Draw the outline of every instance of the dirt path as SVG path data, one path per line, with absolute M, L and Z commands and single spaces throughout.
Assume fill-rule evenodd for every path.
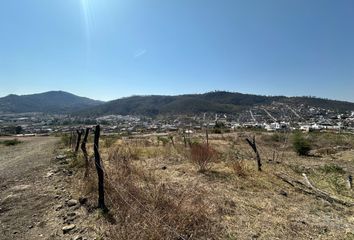
M 62 229 L 64 225 L 65 216 L 70 210 L 76 219 L 77 214 L 69 209 L 65 204 L 72 197 L 67 191 L 70 178 L 64 169 L 58 166 L 55 162 L 55 151 L 60 139 L 52 137 L 34 137 L 23 140 L 22 144 L 7 147 L 0 145 L 0 240 L 21 239 L 31 240 L 38 239 L 75 239 L 75 235 L 67 234 L 64 237 Z M 76 226 L 76 233 L 79 230 Z M 74 210 L 78 211 L 79 207 Z

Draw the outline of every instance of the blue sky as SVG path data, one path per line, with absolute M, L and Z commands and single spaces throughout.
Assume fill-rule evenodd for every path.
M 200 93 L 215 90 L 224 90 L 267 95 L 308 95 L 354 101 L 354 0 L 348 0 L 146 0 L 1 0 L 0 8 L 0 97 L 11 93 L 23 94 L 55 90 L 64 90 L 80 95 L 102 100 L 108 100 L 136 94 L 167 94 Z

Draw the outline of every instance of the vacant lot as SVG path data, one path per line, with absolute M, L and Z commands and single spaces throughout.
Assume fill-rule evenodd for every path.
M 308 156 L 298 156 L 292 147 L 293 135 L 288 133 L 241 132 L 209 135 L 209 150 L 203 152 L 203 147 L 192 147 L 206 145 L 206 138 L 202 135 L 194 135 L 184 139 L 182 135 L 133 137 L 129 138 L 109 137 L 101 139 L 101 150 L 106 176 L 106 199 L 110 214 L 100 219 L 103 227 L 102 232 L 110 239 L 354 239 L 354 196 L 352 190 L 347 188 L 347 177 L 354 173 L 354 140 L 353 135 L 330 133 L 313 133 L 302 136 L 312 145 Z M 92 206 L 96 204 L 97 193 L 95 176 L 89 180 L 83 180 L 80 191 L 85 195 L 90 197 Z M 261 172 L 257 171 L 255 155 L 245 139 L 255 135 L 263 166 Z M 198 157 L 210 160 L 210 164 L 200 168 Z M 95 174 L 93 168 L 91 174 Z

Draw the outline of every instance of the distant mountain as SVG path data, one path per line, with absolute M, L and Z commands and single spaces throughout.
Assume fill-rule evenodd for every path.
M 13 113 L 34 112 L 57 113 L 67 113 L 75 111 L 79 111 L 90 107 L 97 106 L 103 103 L 103 102 L 90 99 L 89 98 L 81 97 L 66 92 L 60 91 L 52 91 L 43 93 L 28 95 L 9 95 L 0 99 L 0 113 Z
M 156 95 L 148 96 L 135 96 L 114 100 L 101 105 L 86 109 L 77 114 L 84 116 L 99 116 L 112 114 L 131 115 L 146 115 L 151 116 L 171 114 L 194 114 L 206 112 L 219 113 L 237 113 L 254 106 L 259 105 L 269 105 L 275 102 L 283 103 L 291 105 L 304 105 L 341 111 L 350 110 L 354 110 L 354 103 L 332 100 L 310 97 L 296 97 L 274 96 L 265 96 L 219 91 L 202 94 L 196 94 L 173 96 L 160 96 Z

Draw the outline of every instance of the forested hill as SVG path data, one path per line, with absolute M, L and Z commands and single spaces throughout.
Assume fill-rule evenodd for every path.
M 33 112 L 56 113 L 69 113 L 75 111 L 81 110 L 102 104 L 102 102 L 83 97 L 80 97 L 67 92 L 59 91 L 51 91 L 43 93 L 27 95 L 9 95 L 0 99 L 0 113 L 16 113 Z
M 172 96 L 162 96 L 158 95 L 144 96 L 135 96 L 118 99 L 81 111 L 77 114 L 83 115 L 98 116 L 114 114 L 127 115 L 144 115 L 151 116 L 171 114 L 194 114 L 206 112 L 223 113 L 236 113 L 256 105 L 268 105 L 275 102 L 284 103 L 291 105 L 299 105 L 301 104 L 328 109 L 332 109 L 341 111 L 346 110 L 354 110 L 354 103 L 310 97 L 295 97 L 273 96 L 266 96 L 247 94 L 219 91 L 202 94 L 195 94 Z

